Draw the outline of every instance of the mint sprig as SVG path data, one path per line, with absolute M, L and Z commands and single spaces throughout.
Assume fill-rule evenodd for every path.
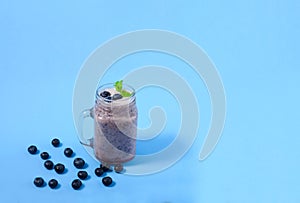
M 133 94 L 123 89 L 123 80 L 119 80 L 121 81 L 116 81 L 114 85 L 114 86 L 116 90 L 117 91 L 124 97 L 129 97 Z
M 123 83 L 122 85 L 123 81 L 124 80 L 119 80 L 121 81 L 116 81 L 114 86 L 115 86 L 116 91 L 121 92 L 122 90 Z

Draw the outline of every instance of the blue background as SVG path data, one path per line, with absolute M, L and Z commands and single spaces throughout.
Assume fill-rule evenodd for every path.
M 252 1 L 188 1 L 154 0 L 150 2 L 132 1 L 37 1 L 30 0 L 22 1 L 0 1 L 0 70 L 1 116 L 0 120 L 1 144 L 0 153 L 1 167 L 0 202 L 157 202 L 300 202 L 299 171 L 300 143 L 299 128 L 300 101 L 299 90 L 300 62 L 299 57 L 300 37 L 300 2 L 295 0 Z M 162 64 L 173 68 L 190 82 L 199 101 L 201 113 L 201 126 L 196 141 L 186 155 L 171 168 L 156 174 L 138 177 L 115 174 L 111 174 L 116 183 L 114 187 L 105 188 L 92 172 L 99 164 L 85 152 L 77 140 L 72 115 L 72 94 L 77 75 L 84 61 L 95 48 L 109 39 L 125 32 L 148 28 L 169 30 L 188 37 L 204 49 L 217 67 L 223 80 L 227 98 L 227 112 L 226 123 L 223 134 L 214 152 L 203 162 L 198 161 L 198 155 L 209 126 L 210 116 L 210 108 L 209 97 L 202 82 L 193 72 L 181 67 L 181 62 L 160 55 L 142 56 L 137 65 Z M 70 183 L 77 171 L 72 165 L 72 160 L 62 156 L 63 147 L 71 146 L 76 152 L 76 156 L 84 157 L 88 164 L 87 170 L 91 177 L 85 182 L 82 191 L 71 190 Z M 28 155 L 27 148 L 30 144 L 36 144 L 40 150 L 49 151 L 53 160 L 64 162 L 69 170 L 65 175 L 58 175 L 43 168 L 41 160 L 38 155 Z M 60 182 L 61 187 L 53 191 L 49 187 L 37 188 L 32 183 L 34 176 L 42 176 L 47 180 L 55 176 Z M 147 112 L 151 103 L 146 105 L 146 91 L 139 94 L 140 124 L 147 126 Z M 59 137 L 63 143 L 62 147 L 56 149 L 49 144 L 53 137 Z M 174 115 L 167 128 L 168 132 L 177 132 L 177 121 Z M 114 81 L 123 76 L 117 63 L 110 79 Z M 170 95 L 158 90 L 156 95 L 161 99 L 162 104 Z M 167 110 L 176 115 L 178 109 L 175 103 Z M 153 152 L 151 147 L 145 145 L 146 152 Z

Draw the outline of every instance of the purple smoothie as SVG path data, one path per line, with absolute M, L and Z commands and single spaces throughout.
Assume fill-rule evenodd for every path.
M 95 132 L 94 141 L 94 149 L 96 158 L 105 163 L 112 165 L 120 164 L 131 160 L 134 158 L 136 149 L 137 121 L 138 112 L 137 111 L 134 90 L 128 91 L 133 92 L 132 96 L 116 100 L 104 99 L 97 95 L 94 111 Z M 111 96 L 112 95 L 116 94 L 114 88 L 108 88 L 104 90 L 111 92 Z M 104 91 L 100 89 L 99 89 L 98 91 Z

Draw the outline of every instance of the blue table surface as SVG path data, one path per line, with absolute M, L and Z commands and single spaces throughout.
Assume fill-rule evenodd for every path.
M 0 1 L 0 77 L 1 109 L 0 128 L 2 144 L 0 150 L 1 167 L 0 202 L 128 202 L 132 203 L 221 202 L 300 202 L 300 149 L 299 123 L 300 51 L 300 2 L 295 0 L 255 1 L 187 1 L 156 0 L 147 2 L 137 1 L 38 1 L 34 0 L 22 1 Z M 167 30 L 186 36 L 204 49 L 216 66 L 223 81 L 226 94 L 227 110 L 225 127 L 221 138 L 212 154 L 205 161 L 199 161 L 198 156 L 210 123 L 210 104 L 209 95 L 202 80 L 194 75 L 194 72 L 183 68 L 183 63 L 157 53 L 140 53 L 115 65 L 102 82 L 118 80 L 132 67 L 153 64 L 164 65 L 174 70 L 189 82 L 200 104 L 201 120 L 200 128 L 195 142 L 185 156 L 170 168 L 155 174 L 142 176 L 134 176 L 111 173 L 116 185 L 112 187 L 104 187 L 101 182 L 92 172 L 100 164 L 90 157 L 78 141 L 72 114 L 72 99 L 74 85 L 81 66 L 93 50 L 106 41 L 120 34 L 141 29 L 160 29 Z M 171 97 L 165 92 L 149 88 L 137 94 L 139 111 L 139 122 L 141 126 L 148 126 L 149 122 L 147 113 L 150 107 L 159 104 L 165 108 L 169 119 L 166 128 L 169 133 L 177 133 L 179 109 L 177 105 L 167 105 Z M 79 157 L 83 157 L 88 164 L 89 180 L 84 181 L 84 187 L 79 191 L 74 191 L 69 184 L 76 176 L 76 170 L 72 165 L 72 160 L 63 156 L 63 148 L 71 146 Z M 58 175 L 43 168 L 43 162 L 38 155 L 30 155 L 27 151 L 27 147 L 32 144 L 37 145 L 41 151 L 48 151 L 53 159 L 64 163 L 67 167 L 67 174 Z M 48 180 L 56 177 L 60 183 L 60 187 L 54 191 L 48 187 L 36 188 L 32 182 L 35 176 L 41 176 Z M 140 144 L 138 153 L 153 153 L 165 147 L 156 142 Z M 53 137 L 61 138 L 62 146 L 54 149 L 50 143 Z M 147 102 L 147 95 L 155 95 L 161 99 Z M 132 65 L 122 69 L 127 63 Z M 171 136 L 165 145 L 172 141 Z

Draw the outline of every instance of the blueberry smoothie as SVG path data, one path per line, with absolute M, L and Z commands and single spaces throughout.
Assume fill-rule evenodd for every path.
M 136 149 L 137 121 L 138 112 L 137 112 L 134 89 L 121 83 L 121 88 L 112 84 L 100 87 L 97 91 L 94 112 L 94 124 L 95 128 L 94 141 L 93 145 L 96 158 L 108 165 L 118 165 L 131 160 L 134 158 Z

